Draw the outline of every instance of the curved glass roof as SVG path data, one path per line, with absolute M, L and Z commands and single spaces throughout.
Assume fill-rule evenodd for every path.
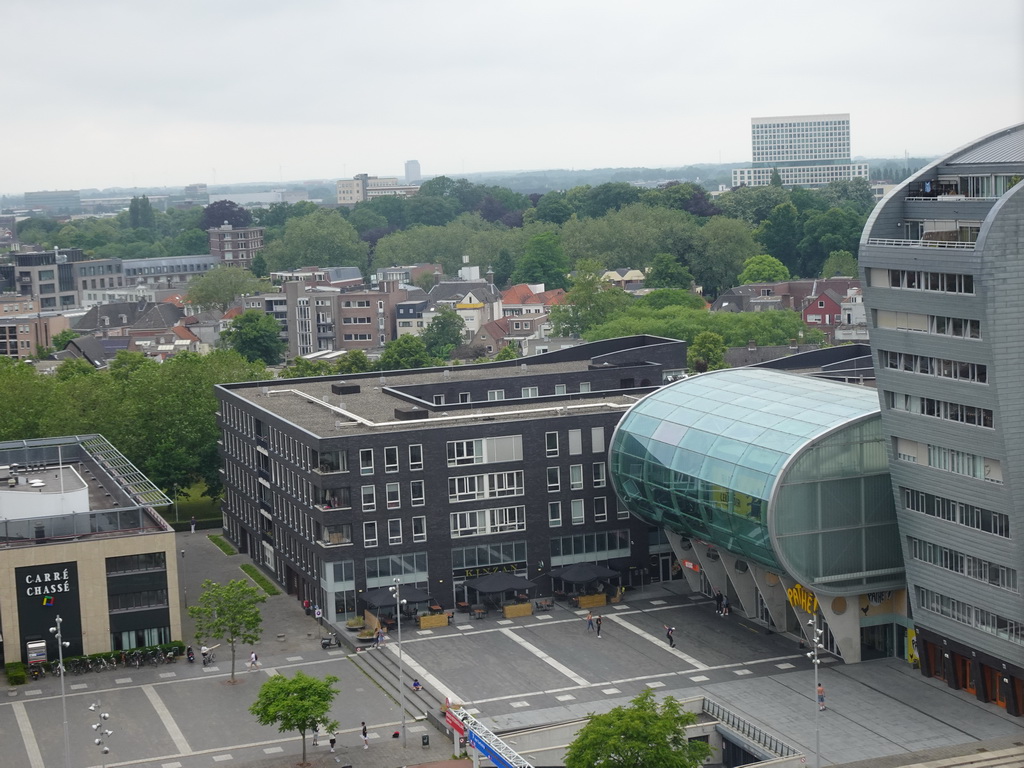
M 757 368 L 742 368 L 717 371 L 684 379 L 648 395 L 626 414 L 618 428 L 645 442 L 647 450 L 667 466 L 699 479 L 712 481 L 757 498 L 768 499 L 780 471 L 794 453 L 812 440 L 845 424 L 879 411 L 878 394 L 874 389 Z

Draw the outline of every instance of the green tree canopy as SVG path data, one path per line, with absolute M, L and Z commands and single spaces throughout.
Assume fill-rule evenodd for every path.
M 790 272 L 781 261 L 767 254 L 760 254 L 751 257 L 744 262 L 742 271 L 738 277 L 739 284 L 743 285 L 757 283 L 779 282 L 790 279 Z
M 260 361 L 268 365 L 275 365 L 282 360 L 287 344 L 280 336 L 281 326 L 275 318 L 257 309 L 250 309 L 235 318 L 229 327 L 222 332 L 221 339 L 229 349 L 233 349 L 251 362 Z
M 572 279 L 572 285 L 566 295 L 564 303 L 551 308 L 551 317 L 555 335 L 580 337 L 590 329 L 608 321 L 627 307 L 632 301 L 632 297 L 620 288 L 602 280 L 604 269 L 600 263 L 594 260 L 583 260 L 577 263 L 577 269 Z
M 587 724 L 581 729 L 565 754 L 565 768 L 699 768 L 711 754 L 711 747 L 704 741 L 687 739 L 686 727 L 697 723 L 697 714 L 682 709 L 678 701 L 670 696 L 658 704 L 651 689 L 647 688 L 626 706 L 619 706 L 603 714 L 591 715 Z
M 298 670 L 292 679 L 279 674 L 273 675 L 261 687 L 255 702 L 250 706 L 249 711 L 261 725 L 276 725 L 281 733 L 297 732 L 302 742 L 302 759 L 300 765 L 306 765 L 306 734 L 318 728 L 328 733 L 336 732 L 340 724 L 329 716 L 334 699 L 340 691 L 332 686 L 339 681 L 337 677 L 329 675 L 322 679 L 311 677 Z
M 709 331 L 704 331 L 697 335 L 687 349 L 687 361 L 690 368 L 699 372 L 721 369 L 727 367 L 724 358 L 726 347 L 722 335 Z
M 634 306 L 647 309 L 660 309 L 670 306 L 681 308 L 703 310 L 707 310 L 707 303 L 702 296 L 683 289 L 662 288 L 652 291 L 634 302 Z
M 247 269 L 222 266 L 208 271 L 196 277 L 190 282 L 186 300 L 192 305 L 201 309 L 214 309 L 224 312 L 242 295 L 258 293 L 266 286 Z
M 451 354 L 462 342 L 465 329 L 465 321 L 455 310 L 447 306 L 442 306 L 423 331 L 421 337 L 430 356 L 444 360 L 450 359 Z
M 837 276 L 856 277 L 859 273 L 858 261 L 854 255 L 848 251 L 841 250 L 830 252 L 822 267 L 821 274 L 821 278 L 829 278 Z
M 377 370 L 384 371 L 429 367 L 441 364 L 441 362 L 430 355 L 422 338 L 414 335 L 404 335 L 386 343 L 376 366 Z
M 154 229 L 156 222 L 154 211 L 150 202 L 147 196 L 143 195 L 142 197 L 133 197 L 129 205 L 128 214 L 131 228 Z
M 568 287 L 569 262 L 561 246 L 558 234 L 552 231 L 547 231 L 533 236 L 527 243 L 525 252 L 516 265 L 511 277 L 512 283 L 544 284 L 547 290 Z
M 833 207 L 824 212 L 810 214 L 804 223 L 803 229 L 804 235 L 798 247 L 800 262 L 799 274 L 814 276 L 819 274 L 826 258 L 833 251 L 845 250 L 855 255 L 858 253 L 860 237 L 867 217 L 850 208 Z
M 803 228 L 801 215 L 793 203 L 787 202 L 776 206 L 762 223 L 755 234 L 767 253 L 786 265 L 792 271 L 798 266 L 798 246 L 802 237 Z
M 205 231 L 214 228 L 220 227 L 227 223 L 236 228 L 249 227 L 252 223 L 252 216 L 249 211 L 230 200 L 223 199 L 212 202 L 204 208 L 199 224 L 199 228 Z
M 265 246 L 264 253 L 270 271 L 292 270 L 307 266 L 327 267 L 340 266 L 355 266 L 366 272 L 368 265 L 368 245 L 360 239 L 355 227 L 335 211 L 318 208 L 313 214 L 292 218 L 286 221 L 283 238 Z
M 752 228 L 741 220 L 717 216 L 711 218 L 700 231 L 706 243 L 702 259 L 691 264 L 691 268 L 698 283 L 703 286 L 705 294 L 717 296 L 721 291 L 735 285 L 743 264 L 750 257 L 756 255 L 758 249 L 752 235 Z
M 496 361 L 513 360 L 518 359 L 519 353 L 517 346 L 513 341 L 505 344 L 499 352 L 492 358 Z
M 262 618 L 259 606 L 267 599 L 262 592 L 244 580 L 234 580 L 222 585 L 206 578 L 202 584 L 202 592 L 197 603 L 188 608 L 189 615 L 195 622 L 197 641 L 220 640 L 230 645 L 231 657 L 231 682 L 235 681 L 235 672 L 237 648 L 239 644 L 256 644 L 262 635 Z
M 69 342 L 80 335 L 78 332 L 70 329 L 66 329 L 54 335 L 52 340 L 54 348 L 58 351 L 65 349 Z
M 689 269 L 679 262 L 677 258 L 669 254 L 662 253 L 655 255 L 645 280 L 644 287 L 650 289 L 665 289 L 669 288 L 688 289 L 693 285 L 694 279 Z

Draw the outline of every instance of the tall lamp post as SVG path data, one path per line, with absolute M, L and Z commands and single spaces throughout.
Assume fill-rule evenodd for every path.
M 96 733 L 94 740 L 94 744 L 100 748 L 102 768 L 105 768 L 106 758 L 110 751 L 105 741 L 109 736 L 114 735 L 112 731 L 104 728 L 104 722 L 111 718 L 108 713 L 102 712 L 98 714 L 99 721 L 91 726 Z M 100 706 L 98 701 L 88 707 L 89 711 L 96 713 Z
M 819 669 L 820 662 L 819 651 L 823 646 L 820 639 L 825 630 L 818 627 L 818 616 L 816 613 L 813 618 L 808 620 L 807 624 L 813 627 L 812 650 L 806 654 L 814 666 L 814 694 L 812 699 L 817 706 L 815 713 L 815 768 L 820 768 L 820 737 L 819 722 L 821 707 L 818 701 Z
M 398 631 L 398 639 L 399 649 L 398 653 L 399 661 L 399 672 L 398 683 L 399 689 L 402 724 L 402 730 L 403 748 L 407 748 L 407 738 L 404 677 L 402 638 L 401 636 L 402 630 L 402 607 L 405 603 L 400 596 L 400 578 L 394 578 L 394 586 L 390 587 L 391 593 L 395 596 L 396 604 L 396 619 Z
M 71 764 L 70 757 L 70 748 L 68 724 L 66 705 L 65 680 L 64 680 L 66 672 L 63 662 L 63 650 L 71 644 L 63 640 L 61 628 L 62 620 L 58 613 L 55 620 L 56 626 L 49 629 L 50 633 L 54 635 L 57 641 L 58 653 L 59 672 L 61 689 L 61 701 L 62 705 L 65 764 L 66 768 L 70 768 Z

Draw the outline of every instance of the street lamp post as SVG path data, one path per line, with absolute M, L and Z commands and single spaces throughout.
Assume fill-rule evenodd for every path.
M 395 597 L 396 603 L 396 619 L 398 631 L 398 644 L 399 670 L 398 683 L 399 689 L 402 724 L 402 730 L 403 748 L 407 748 L 406 710 L 405 705 L 404 663 L 403 656 L 402 639 L 401 635 L 402 631 L 402 607 L 405 603 L 400 596 L 400 579 L 394 578 L 394 585 L 389 589 Z
M 181 548 L 182 566 L 181 581 L 183 582 L 184 592 L 184 606 L 187 611 L 188 608 L 187 582 L 184 571 L 185 571 L 184 563 L 185 557 L 185 550 Z
M 66 671 L 63 662 L 63 650 L 71 644 L 63 640 L 61 627 L 62 623 L 62 619 L 58 613 L 55 620 L 56 626 L 49 629 L 50 633 L 54 635 L 57 641 L 58 653 L 58 666 L 61 688 L 61 700 L 62 706 L 65 761 L 66 768 L 70 768 L 71 764 L 70 759 L 70 748 L 68 724 L 66 705 L 65 682 L 65 677 Z
M 815 768 L 820 768 L 820 737 L 819 722 L 821 706 L 818 701 L 819 669 L 820 662 L 819 651 L 823 646 L 820 639 L 825 630 L 818 627 L 818 616 L 816 613 L 813 618 L 808 620 L 807 624 L 813 627 L 812 650 L 806 654 L 814 666 L 814 693 L 812 699 L 817 706 L 815 713 Z

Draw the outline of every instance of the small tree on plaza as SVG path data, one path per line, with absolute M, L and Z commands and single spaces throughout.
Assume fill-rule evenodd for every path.
M 565 755 L 565 768 L 698 768 L 711 754 L 711 747 L 705 742 L 687 740 L 686 727 L 697 722 L 697 714 L 682 710 L 678 701 L 669 696 L 659 705 L 649 687 L 631 701 L 629 705 L 617 707 L 606 713 L 591 716 L 589 721 L 578 733 Z
M 262 632 L 262 617 L 258 606 L 267 599 L 257 588 L 242 580 L 233 580 L 223 585 L 206 578 L 202 585 L 202 591 L 198 603 L 188 607 L 188 613 L 195 620 L 197 640 L 218 639 L 229 644 L 231 652 L 231 673 L 230 682 L 235 683 L 236 650 L 238 644 L 254 644 L 260 639 Z
M 261 725 L 277 725 L 280 733 L 298 732 L 302 742 L 302 766 L 307 765 L 306 742 L 306 733 L 318 727 L 328 733 L 336 731 L 339 723 L 329 718 L 330 708 L 339 691 L 331 686 L 339 680 L 332 675 L 322 679 L 311 677 L 298 670 L 292 679 L 279 674 L 274 675 L 262 685 L 256 700 L 248 709 Z

